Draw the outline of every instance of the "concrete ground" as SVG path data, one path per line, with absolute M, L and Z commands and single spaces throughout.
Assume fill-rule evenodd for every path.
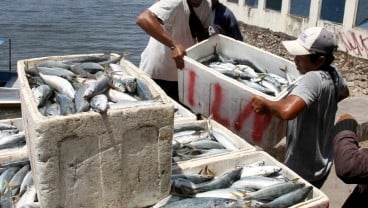
M 339 107 L 336 116 L 337 120 L 342 114 L 347 113 L 351 114 L 355 118 L 356 118 L 359 124 L 358 133 L 361 139 L 360 144 L 363 147 L 368 147 L 368 96 L 363 96 L 359 97 L 351 97 L 344 100 L 339 103 Z M 336 175 L 335 171 L 335 167 L 333 166 L 327 180 L 320 190 L 326 194 L 330 201 L 330 208 L 340 208 L 346 199 L 350 194 L 354 188 L 356 184 L 346 184 L 339 179 Z M 273 156 L 278 160 L 281 161 L 283 160 L 282 155 L 284 154 L 285 146 L 285 140 L 282 140 L 277 146 L 276 148 L 269 152 Z

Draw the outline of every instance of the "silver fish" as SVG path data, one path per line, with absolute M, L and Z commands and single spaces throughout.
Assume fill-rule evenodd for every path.
M 104 67 L 101 65 L 97 63 L 93 62 L 83 62 L 85 63 L 80 63 L 76 64 L 71 67 L 71 71 L 72 71 L 77 74 L 82 74 L 86 72 L 89 73 L 94 74 L 100 71 L 104 71 Z
M 109 99 L 110 100 L 116 103 L 118 103 L 128 101 L 138 101 L 138 99 L 127 93 L 121 92 L 117 90 L 111 88 L 107 90 L 107 95 Z
M 2 130 L 6 130 L 17 129 L 17 127 L 13 125 L 5 123 L 0 123 L 0 132 Z
M 219 189 L 198 193 L 193 196 L 196 197 L 206 197 L 223 198 L 237 200 L 243 200 L 241 199 L 245 196 L 246 192 L 245 190 L 237 189 L 232 187 L 228 187 L 230 188 Z
M 0 176 L 0 193 L 2 196 L 6 188 L 6 183 L 10 181 L 11 179 L 16 173 L 20 168 L 21 167 L 14 166 L 12 167 L 8 167 Z
M 172 174 L 171 179 L 174 180 L 178 178 L 183 178 L 189 180 L 194 183 L 201 183 L 212 180 L 215 177 L 212 175 L 194 174 L 186 173 L 183 173 L 179 174 Z
M 280 208 L 289 207 L 293 205 L 301 202 L 306 199 L 310 192 L 312 191 L 313 187 L 311 186 L 307 186 L 300 188 L 293 191 L 285 194 L 278 197 L 272 201 L 261 205 L 260 207 L 263 208 Z
M 73 101 L 75 96 L 75 91 L 71 83 L 67 80 L 63 78 L 56 76 L 47 75 L 40 73 L 41 78 L 49 85 L 54 89 L 60 93 L 67 94 L 65 95 L 69 96 Z
M 41 67 L 37 67 L 40 73 L 48 75 L 58 76 L 66 79 L 70 81 L 71 81 L 77 76 L 71 71 L 63 68 L 59 68 Z
M 261 166 L 245 167 L 244 167 L 243 171 L 241 175 L 241 178 L 249 176 L 269 176 L 273 174 L 279 173 L 282 169 L 281 167 L 274 165 L 265 165 Z
M 65 94 L 57 93 L 56 92 L 55 98 L 57 103 L 59 104 L 60 108 L 60 113 L 61 115 L 65 115 L 74 114 L 76 112 L 75 105 L 72 99 L 66 95 Z
M 122 66 L 118 64 L 109 64 L 111 71 L 111 75 L 115 75 L 128 76 L 129 74 L 126 69 Z
M 34 206 L 32 204 L 36 201 L 37 197 L 37 194 L 36 189 L 34 185 L 32 185 L 28 187 L 25 192 L 20 198 L 18 202 L 17 200 L 16 207 L 14 208 L 23 208 L 30 207 Z
M 96 82 L 93 82 L 89 84 L 88 85 L 83 96 L 88 99 L 89 99 L 96 95 L 101 94 L 107 90 L 108 88 L 109 82 L 109 78 L 106 76 L 102 76 L 98 78 Z
M 60 105 L 57 103 L 51 103 L 53 104 L 46 105 L 44 110 L 44 114 L 42 115 L 47 116 L 52 116 L 61 115 Z
M 62 63 L 61 61 L 51 60 L 46 60 L 48 61 L 43 61 L 37 64 L 36 67 L 44 67 L 55 68 L 59 68 L 70 69 L 70 65 Z
M 246 196 L 242 199 L 246 200 L 250 200 L 252 199 L 260 201 L 271 201 L 278 197 L 295 190 L 305 186 L 305 184 L 303 183 L 288 181 L 289 182 L 280 183 L 269 186 L 254 192 L 250 192 L 246 194 Z
M 237 201 L 239 200 L 228 199 L 218 198 L 206 197 L 203 197 L 199 198 L 189 198 L 172 202 L 165 205 L 161 206 L 161 208 L 209 208 L 244 208 L 245 206 L 244 207 L 245 202 Z
M 7 196 L 14 196 L 19 193 L 20 186 L 26 174 L 27 174 L 30 169 L 30 165 L 25 165 L 15 173 L 15 174 L 11 179 L 8 184 L 6 190 L 5 188 L 4 195 Z
M 185 147 L 189 147 L 193 149 L 225 149 L 225 147 L 220 143 L 216 141 L 210 140 L 197 140 L 199 141 L 194 141 L 187 144 L 184 144 Z
M 108 99 L 105 94 L 100 94 L 91 98 L 90 103 L 91 108 L 95 111 L 101 113 L 103 113 L 107 111 L 108 107 Z
M 20 197 L 21 196 L 32 186 L 33 186 L 33 183 L 32 170 L 29 170 L 27 174 L 25 176 L 20 186 L 19 193 Z
M 48 85 L 47 84 L 43 84 L 31 89 L 33 90 L 32 91 L 33 96 L 35 99 L 37 107 L 39 107 L 43 106 L 46 102 L 51 96 L 53 92 L 52 88 Z
M 232 185 L 233 188 L 238 188 L 242 189 L 248 187 L 256 189 L 260 189 L 276 184 L 286 182 L 285 180 L 277 179 L 271 177 L 259 176 L 246 176 L 248 177 L 244 177 L 239 180 L 234 182 Z
M 137 86 L 137 93 L 138 97 L 142 100 L 153 100 L 155 99 L 146 83 L 139 79 L 136 80 Z
M 84 94 L 87 88 L 87 85 L 83 85 L 76 91 L 75 98 L 75 102 L 74 100 L 75 108 L 76 112 L 85 112 L 89 110 L 90 106 L 90 104 L 87 98 L 84 97 Z
M 226 172 L 220 176 L 209 182 L 202 185 L 200 185 L 195 188 L 195 193 L 197 193 L 212 190 L 217 189 L 230 187 L 233 182 L 240 179 L 240 176 L 243 168 L 241 167 L 239 167 L 232 170 Z
M 0 200 L 0 207 L 3 208 L 14 208 L 14 202 L 12 198 L 10 197 L 1 197 Z
M 0 149 L 8 148 L 13 147 L 18 144 L 23 143 L 25 143 L 25 135 L 23 131 L 22 132 L 4 137 L 0 138 Z

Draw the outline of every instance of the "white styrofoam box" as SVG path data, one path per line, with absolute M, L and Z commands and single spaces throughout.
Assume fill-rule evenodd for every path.
M 140 80 L 146 83 L 153 96 L 162 103 L 148 106 L 139 106 L 117 109 L 110 109 L 104 114 L 93 112 L 87 112 L 77 113 L 65 116 L 43 116 L 37 108 L 26 75 L 26 71 L 41 61 L 52 60 L 61 60 L 78 57 L 100 55 L 104 54 L 83 54 L 79 55 L 55 56 L 18 60 L 17 68 L 20 87 L 22 115 L 34 181 L 41 206 L 49 208 L 58 207 L 144 207 L 154 204 L 161 198 L 167 196 L 170 191 L 171 159 L 171 144 L 174 115 L 174 105 L 152 85 L 149 79 L 139 76 Z
M 250 45 L 222 35 L 216 35 L 191 47 L 187 50 L 187 54 L 184 58 L 185 64 L 185 69 L 178 72 L 179 86 L 179 96 L 180 102 L 189 107 L 193 112 L 201 114 L 206 117 L 212 116 L 212 118 L 231 130 L 251 143 L 266 149 L 270 148 L 277 144 L 285 135 L 286 129 L 286 122 L 275 116 L 269 115 L 259 115 L 253 112 L 251 105 L 251 100 L 254 95 L 259 95 L 273 101 L 281 99 L 288 93 L 287 89 L 283 91 L 275 97 L 263 93 L 237 81 L 206 66 L 196 60 L 207 57 L 215 53 L 234 59 L 248 60 L 261 69 L 286 77 L 286 75 L 281 69 L 287 68 L 288 74 L 294 80 L 293 85 L 301 77 L 295 67 L 295 64 L 283 58 Z
M 211 131 L 211 128 L 214 129 L 219 132 L 222 133 L 223 137 L 217 137 L 216 140 L 221 144 L 225 146 L 225 148 L 231 150 L 229 151 L 234 151 L 242 150 L 248 152 L 256 151 L 256 148 L 252 145 L 247 142 L 246 141 L 229 130 L 222 125 L 217 122 L 213 120 L 199 120 L 195 121 L 183 120 L 182 120 L 175 122 L 174 127 L 178 127 L 181 125 L 187 126 L 188 125 L 198 126 L 202 127 L 205 131 Z M 204 156 L 202 157 L 188 160 L 184 161 L 175 162 L 175 164 L 179 164 L 183 162 L 193 161 L 197 160 L 201 160 L 204 158 L 213 157 L 211 156 Z M 230 144 L 231 146 L 235 147 L 235 150 L 232 150 L 228 148 L 226 144 Z M 228 154 L 228 151 L 223 153 L 215 154 L 217 155 Z
M 282 168 L 280 173 L 290 179 L 299 179 L 297 180 L 304 183 L 308 186 L 312 186 L 312 185 L 286 166 L 275 159 L 267 153 L 263 151 L 243 152 L 245 151 L 236 151 L 225 155 L 221 155 L 208 158 L 201 160 L 186 162 L 181 163 L 174 167 L 173 166 L 172 174 L 179 173 L 197 173 L 202 170 L 206 167 L 216 173 L 216 175 L 220 175 L 235 168 L 236 167 L 248 165 L 255 162 L 264 161 L 266 165 L 275 165 Z M 312 192 L 305 201 L 291 206 L 291 208 L 329 208 L 329 199 L 322 191 L 315 187 L 314 186 Z
M 26 144 L 24 147 L 16 148 L 9 148 L 1 150 L 0 151 L 0 166 L 17 162 L 26 158 L 28 158 L 28 153 Z M 1 123 L 12 125 L 16 127 L 19 131 L 23 131 L 24 130 L 23 126 L 23 122 L 22 118 L 13 118 L 11 119 L 6 119 L 0 120 L 0 124 Z
M 196 121 L 197 119 L 196 115 L 192 112 L 186 108 L 182 105 L 177 102 L 173 99 L 169 97 L 169 98 L 174 105 L 175 111 L 176 109 L 174 116 L 174 123 L 181 121 Z

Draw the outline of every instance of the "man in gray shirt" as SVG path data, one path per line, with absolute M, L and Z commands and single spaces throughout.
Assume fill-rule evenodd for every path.
M 285 159 L 285 164 L 302 177 L 318 188 L 322 186 L 329 173 L 332 163 L 332 143 L 331 132 L 334 125 L 337 103 L 341 100 L 349 96 L 349 91 L 340 73 L 331 64 L 334 59 L 333 52 L 337 49 L 336 41 L 332 33 L 321 27 L 312 27 L 305 30 L 296 40 L 288 41 L 283 41 L 283 44 L 290 54 L 295 55 L 294 61 L 298 70 L 303 77 L 298 82 L 296 86 L 286 98 L 276 101 L 271 101 L 259 96 L 255 96 L 252 101 L 252 106 L 254 111 L 261 114 L 268 113 L 272 113 L 287 121 L 287 130 L 286 134 L 287 144 Z

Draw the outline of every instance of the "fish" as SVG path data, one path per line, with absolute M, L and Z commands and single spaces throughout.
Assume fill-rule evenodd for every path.
M 40 73 L 41 78 L 51 87 L 60 93 L 65 94 L 73 100 L 74 100 L 75 95 L 75 91 L 71 83 L 67 80 L 63 78 L 57 76 L 47 75 Z
M 101 94 L 107 90 L 109 85 L 109 79 L 107 76 L 103 75 L 104 76 L 99 77 L 96 82 L 89 83 L 87 86 L 87 88 L 84 93 L 83 96 L 84 97 L 88 99 L 89 99 L 96 95 Z
M 237 188 L 229 187 L 230 188 L 217 189 L 199 193 L 197 193 L 192 197 L 206 197 L 223 198 L 237 200 L 242 200 L 246 193 L 246 190 L 238 189 Z
M 5 130 L 12 130 L 17 129 L 17 127 L 11 124 L 4 123 L 0 123 L 0 131 Z
M 84 94 L 88 86 L 87 85 L 83 85 L 78 89 L 77 90 L 75 94 L 75 101 L 74 99 L 75 108 L 76 112 L 85 112 L 89 110 L 90 108 L 90 104 L 88 99 L 84 97 Z
M 272 185 L 280 183 L 286 182 L 285 180 L 272 178 L 273 177 L 259 176 L 246 176 L 248 177 L 243 177 L 239 180 L 234 182 L 231 187 L 235 188 L 239 188 L 242 189 L 246 187 L 253 188 L 258 190 L 259 189 L 265 188 Z
M 189 147 L 193 149 L 225 149 L 225 147 L 220 143 L 216 141 L 210 140 L 197 140 L 199 141 L 194 141 L 183 145 L 186 147 Z
M 60 108 L 60 114 L 63 115 L 67 115 L 74 114 L 76 112 L 75 105 L 72 99 L 66 95 L 65 94 L 57 93 L 56 92 L 55 98 L 57 103 L 59 104 Z
M 71 68 L 70 65 L 60 62 L 62 61 L 50 60 L 46 60 L 41 62 L 36 65 L 37 68 L 40 67 L 56 68 L 60 68 L 69 69 Z
M 16 146 L 18 144 L 26 143 L 25 142 L 25 133 L 23 131 L 19 132 L 19 133 L 3 137 L 0 138 L 0 149 L 8 148 Z
M 124 66 L 118 64 L 114 64 L 113 63 L 109 64 L 111 70 L 110 74 L 111 72 L 111 75 L 115 75 L 115 74 L 123 76 L 128 76 L 129 74 Z
M 9 129 L 7 130 L 1 130 L 0 133 L 0 138 L 7 136 L 13 135 L 19 133 L 19 130 L 17 129 Z
M 274 165 L 262 165 L 264 166 L 260 166 L 248 167 L 244 168 L 242 174 L 241 173 L 241 178 L 249 176 L 269 176 L 280 172 L 282 169 L 281 167 Z
M 136 80 L 137 86 L 135 87 L 137 87 L 136 89 L 138 97 L 142 100 L 156 100 L 154 96 L 152 94 L 150 89 L 146 83 L 139 79 Z
M 174 180 L 178 178 L 183 178 L 189 180 L 194 183 L 201 183 L 209 181 L 213 179 L 215 177 L 212 175 L 194 174 L 186 173 L 178 173 L 176 174 L 172 174 L 171 179 Z
M 99 113 L 105 113 L 107 111 L 108 107 L 108 100 L 107 96 L 103 94 L 99 94 L 91 98 L 90 103 L 91 109 Z
M 21 196 L 32 186 L 33 186 L 34 182 L 33 184 L 32 170 L 29 170 L 28 173 L 27 173 L 22 181 L 21 185 L 20 186 L 19 192 L 19 196 Z
M 9 182 L 11 179 L 16 173 L 20 168 L 21 167 L 15 166 L 11 167 L 8 167 L 0 176 L 0 195 L 3 195 L 6 188 L 6 182 Z
M 36 189 L 34 185 L 30 185 L 25 191 L 25 192 L 16 203 L 16 204 L 15 208 L 19 208 L 34 207 L 33 203 L 35 202 L 37 198 L 37 194 Z
M 306 186 L 301 188 L 300 188 L 293 191 L 280 196 L 270 202 L 263 204 L 258 207 L 263 208 L 280 208 L 289 207 L 293 205 L 301 202 L 306 199 L 310 192 L 312 191 L 313 187 L 311 186 Z
M 20 186 L 25 176 L 28 172 L 30 169 L 30 165 L 26 165 L 24 166 L 18 170 L 7 184 L 4 193 L 5 196 L 14 196 L 19 193 Z
M 97 63 L 103 66 L 111 64 L 115 64 L 119 62 L 121 62 L 119 61 L 125 57 L 125 56 L 129 55 L 129 52 L 125 51 L 124 51 L 121 53 L 117 55 L 119 56 L 115 57 L 102 61 L 101 61 Z
M 289 181 L 288 182 L 280 183 L 275 184 L 258 190 L 259 191 L 251 192 L 247 193 L 245 197 L 242 199 L 247 200 L 252 200 L 250 199 L 261 201 L 271 201 L 278 197 L 295 190 L 304 186 L 306 185 L 304 183 Z
M 237 200 L 220 198 L 206 197 L 202 197 L 198 198 L 188 198 L 172 202 L 164 205 L 159 208 L 212 208 L 244 208 L 245 202 L 242 202 Z
M 43 115 L 46 116 L 52 116 L 61 115 L 61 111 L 60 106 L 58 103 L 52 103 L 50 104 L 45 106 L 44 112 Z M 41 112 L 43 111 L 41 110 L 40 110 Z
M 37 67 L 38 71 L 43 74 L 57 76 L 64 78 L 70 81 L 71 81 L 76 78 L 76 74 L 69 70 L 68 69 L 60 68 L 52 67 L 54 68 L 46 67 Z
M 239 149 L 228 139 L 228 138 L 224 133 L 214 128 L 211 128 L 211 135 L 227 149 L 231 151 L 234 151 Z
M 191 130 L 198 131 L 204 131 L 205 129 L 202 125 L 198 125 L 191 123 L 181 123 L 179 124 L 175 124 L 173 130 L 174 134 L 178 133 L 179 132 Z
M 14 202 L 11 197 L 1 197 L 0 202 L 0 207 L 3 208 L 14 208 Z
M 93 62 L 81 62 L 83 63 L 78 63 L 74 65 L 72 65 L 70 70 L 77 74 L 85 74 L 86 72 L 92 74 L 94 74 L 100 71 L 104 71 L 104 67 L 101 64 Z
M 51 87 L 50 86 L 46 84 L 43 84 L 31 89 L 33 90 L 32 91 L 33 96 L 35 99 L 37 107 L 39 107 L 44 106 L 44 105 L 48 99 L 52 96 L 53 91 Z
M 201 184 L 196 187 L 195 186 L 194 192 L 197 193 L 212 190 L 217 189 L 230 187 L 233 182 L 240 179 L 240 176 L 243 168 L 242 167 L 238 167 L 236 168 L 226 172 L 220 176 L 209 182 L 204 184 Z
M 138 99 L 131 95 L 127 93 L 122 92 L 111 88 L 109 89 L 108 89 L 106 94 L 109 99 L 110 100 L 116 103 L 124 102 L 129 101 L 138 101 Z

